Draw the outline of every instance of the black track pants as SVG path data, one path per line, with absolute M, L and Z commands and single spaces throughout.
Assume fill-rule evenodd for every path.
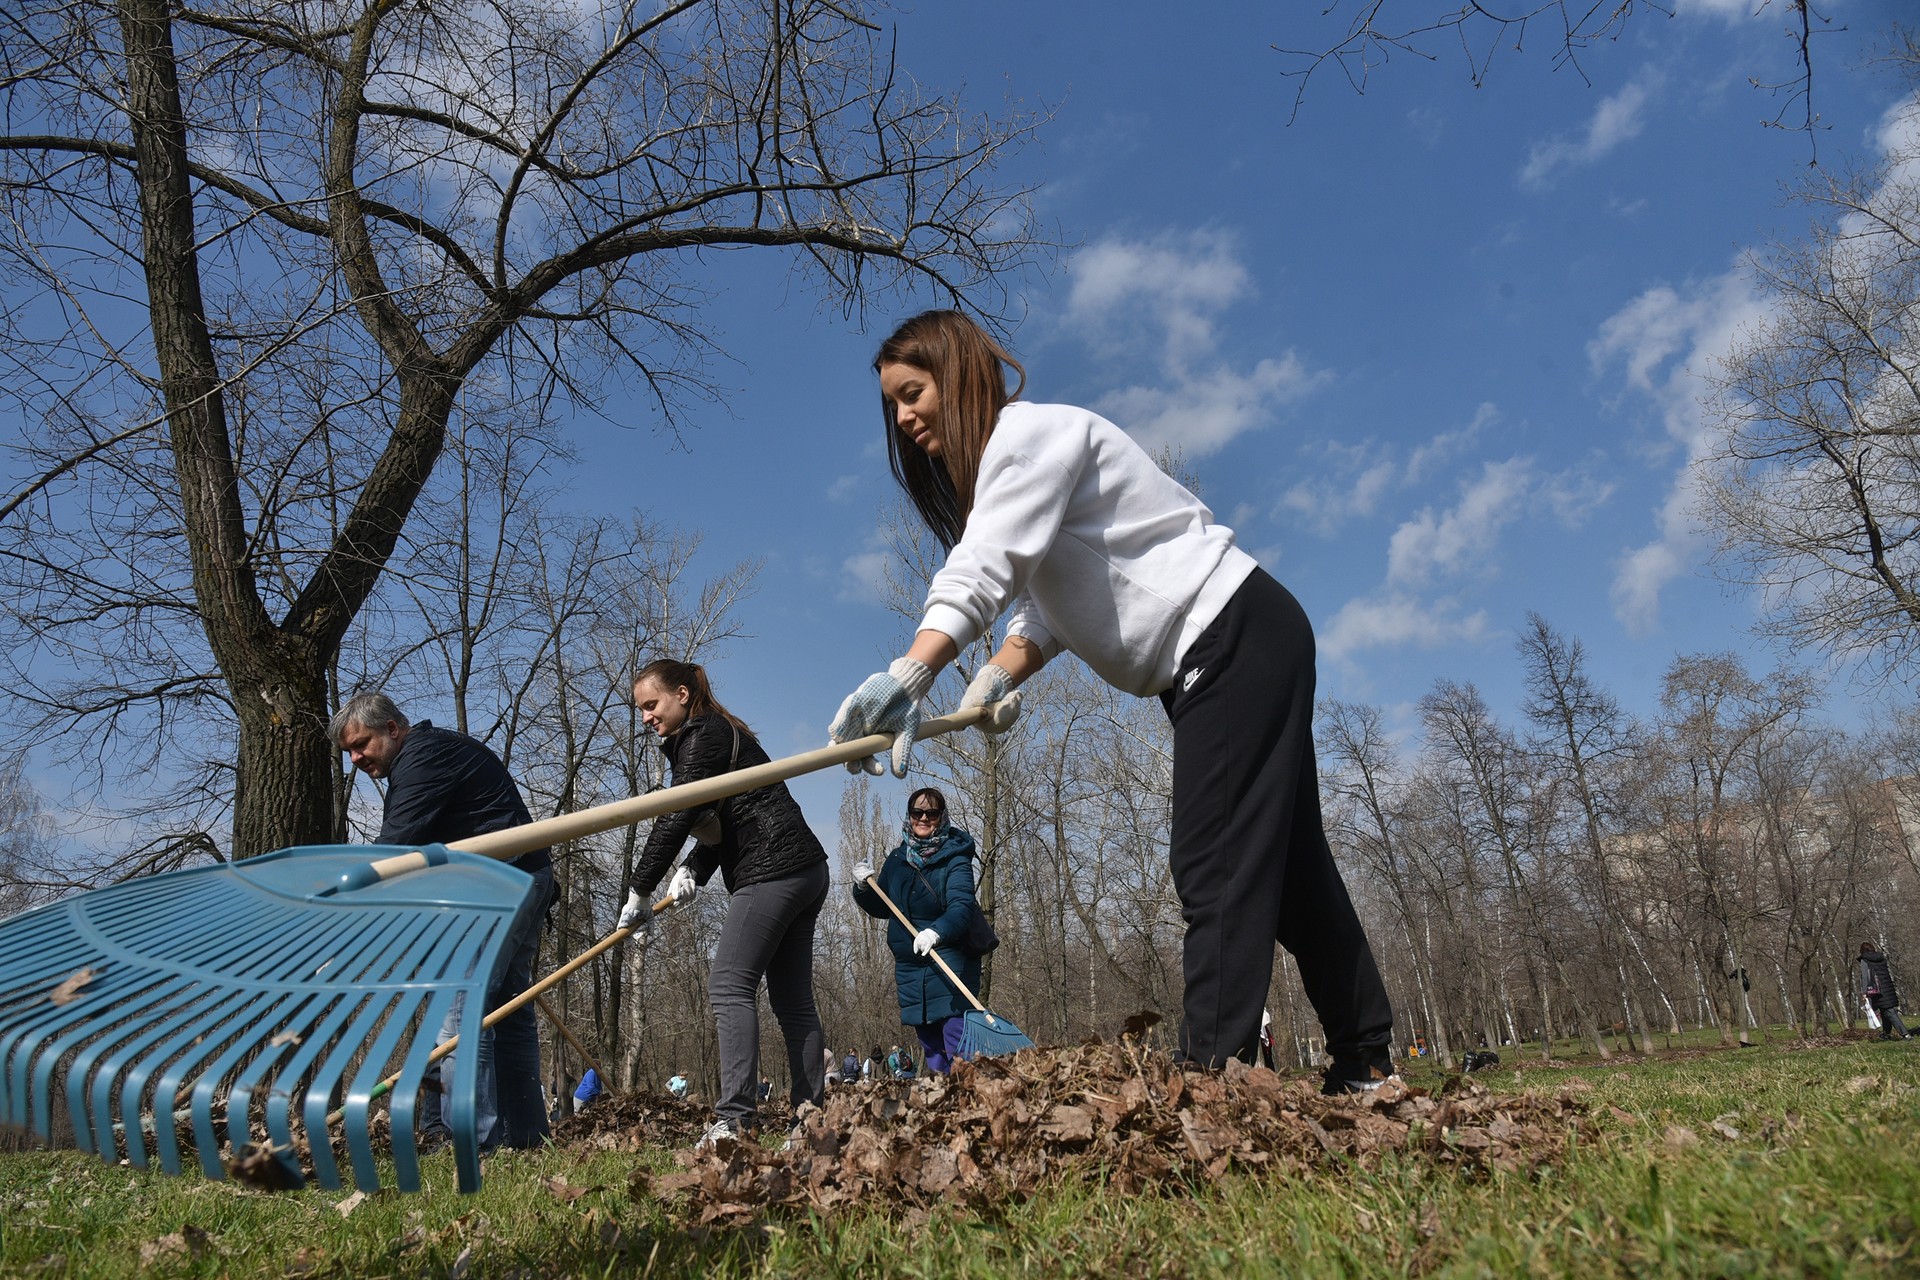
M 1391 1009 L 1378 969 L 1329 848 L 1323 827 L 1311 726 L 1315 686 L 1313 634 L 1306 615 L 1293 596 L 1267 573 L 1256 570 L 1185 655 L 1173 688 L 1161 695 L 1175 732 L 1170 867 L 1187 926 L 1182 1055 L 1215 1067 L 1236 1056 L 1253 1063 L 1278 940 L 1296 959 L 1305 990 L 1322 1024 L 1336 1073 L 1363 1080 L 1371 1067 L 1390 1072 Z

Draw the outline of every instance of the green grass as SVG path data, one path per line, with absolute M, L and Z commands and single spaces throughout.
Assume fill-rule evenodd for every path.
M 1331 1169 L 1300 1179 L 1237 1177 L 1215 1186 L 1128 1198 L 1089 1184 L 1057 1187 L 984 1216 L 947 1210 L 914 1222 L 865 1211 L 828 1220 L 785 1216 L 742 1230 L 689 1230 L 675 1212 L 627 1193 L 631 1156 L 558 1152 L 509 1156 L 489 1165 L 484 1191 L 466 1198 L 453 1191 L 450 1161 L 434 1160 L 423 1194 L 376 1196 L 344 1218 L 333 1207 L 343 1193 L 251 1194 L 199 1179 L 133 1173 L 69 1153 L 0 1156 L 0 1271 L 7 1275 L 126 1276 L 141 1266 L 142 1246 L 191 1224 L 207 1234 L 201 1256 L 167 1255 L 152 1262 L 153 1276 L 446 1275 L 463 1262 L 469 1275 L 929 1276 L 1905 1276 L 1920 1273 L 1913 1217 L 1920 1202 L 1920 1044 L 1861 1043 L 1797 1050 L 1785 1040 L 1747 1051 L 1698 1052 L 1621 1065 L 1584 1064 L 1544 1071 L 1523 1057 L 1477 1078 L 1496 1092 L 1590 1081 L 1591 1137 L 1544 1176 L 1498 1175 L 1475 1181 L 1406 1156 L 1369 1171 Z M 591 1191 L 567 1204 L 542 1181 L 552 1177 Z M 667 1169 L 671 1157 L 658 1151 L 646 1163 Z

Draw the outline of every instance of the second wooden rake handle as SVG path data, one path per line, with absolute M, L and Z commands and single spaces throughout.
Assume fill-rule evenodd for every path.
M 507 829 L 449 843 L 449 849 L 505 860 L 548 846 L 654 818 L 663 814 L 696 807 L 837 764 L 843 764 L 889 750 L 895 734 L 874 734 L 842 744 L 831 745 L 785 758 Z M 976 724 L 987 716 L 991 708 L 979 707 L 922 722 L 915 740 L 924 740 Z M 427 866 L 425 855 L 415 852 L 379 860 L 370 867 L 382 880 Z

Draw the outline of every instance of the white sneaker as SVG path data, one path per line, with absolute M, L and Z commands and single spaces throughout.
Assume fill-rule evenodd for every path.
M 1404 1088 L 1404 1082 L 1397 1074 L 1393 1074 L 1364 1080 L 1345 1079 L 1329 1074 L 1323 1079 L 1321 1094 L 1329 1096 L 1371 1093 L 1390 1083 Z
M 699 1152 L 714 1149 L 721 1140 L 737 1142 L 742 1140 L 741 1132 L 731 1121 L 723 1118 L 715 1122 L 695 1144 L 694 1151 Z

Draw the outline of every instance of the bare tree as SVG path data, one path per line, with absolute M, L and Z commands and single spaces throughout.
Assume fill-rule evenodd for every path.
M 1575 813 L 1576 833 L 1569 843 L 1582 874 L 1570 878 L 1575 894 L 1590 901 L 1600 959 L 1607 973 L 1618 978 L 1621 1008 L 1644 1053 L 1652 1052 L 1651 1030 L 1641 1001 L 1639 983 L 1629 976 L 1629 967 L 1658 986 L 1659 982 L 1619 902 L 1621 891 L 1608 852 L 1609 838 L 1619 827 L 1606 776 L 1637 746 L 1637 736 L 1614 697 L 1595 685 L 1588 673 L 1582 644 L 1554 630 L 1539 614 L 1528 614 L 1528 628 L 1518 643 L 1529 696 L 1523 710 L 1542 738 L 1533 755 L 1564 779 L 1564 792 Z
M 22 910 L 49 895 L 51 890 L 49 861 L 51 842 L 38 795 L 24 775 L 23 761 L 15 760 L 0 767 L 0 917 Z
M 1920 106 L 1910 99 L 1888 136 L 1901 140 L 1877 167 L 1811 176 L 1797 191 L 1816 218 L 1804 239 L 1779 243 L 1749 261 L 1767 313 L 1738 339 L 1713 376 L 1708 404 L 1712 446 L 1696 466 L 1705 514 L 1719 541 L 1719 564 L 1728 579 L 1766 591 L 1765 630 L 1798 645 L 1869 662 L 1890 673 L 1906 669 L 1920 646 L 1920 332 Z M 1908 78 L 1920 84 L 1920 54 L 1908 47 Z
M 31 426 L 25 483 L 4 507 L 8 588 L 25 600 L 10 649 L 39 657 L 9 673 L 28 694 L 24 739 L 77 732 L 167 755 L 183 715 L 206 742 L 217 719 L 237 743 L 189 784 L 230 794 L 235 856 L 335 835 L 337 770 L 324 734 L 330 666 L 369 603 L 434 472 L 456 413 L 511 420 L 561 404 L 594 412 L 612 390 L 639 386 L 670 426 L 679 407 L 709 394 L 697 255 L 736 247 L 781 250 L 845 310 L 907 280 L 974 303 L 1030 245 L 1026 193 L 991 186 L 992 164 L 1033 122 L 977 119 L 900 75 L 886 36 L 854 7 L 831 0 L 686 0 L 646 7 L 618 0 L 557 10 L 525 0 L 179 5 L 167 0 L 26 0 L 0 13 L 6 210 L 5 388 Z M 49 673 L 51 652 L 73 660 L 74 678 Z
M 1422 887 L 1403 847 L 1405 783 L 1397 753 L 1377 708 L 1328 700 L 1318 705 L 1316 733 L 1323 755 L 1322 787 L 1326 795 L 1329 833 L 1338 846 L 1351 850 L 1376 880 L 1385 885 L 1394 913 L 1402 955 L 1412 965 L 1418 1024 L 1443 1066 L 1454 1066 L 1450 1027 L 1456 1020 L 1445 1004 L 1436 973 L 1432 902 Z M 1395 1002 L 1406 1012 L 1405 999 Z
M 1570 67 L 1585 85 L 1592 83 L 1582 59 L 1597 46 L 1617 42 L 1627 29 L 1651 15 L 1671 19 L 1675 10 L 1659 0 L 1410 0 L 1331 0 L 1317 16 L 1345 24 L 1337 39 L 1305 49 L 1275 48 L 1289 59 L 1284 74 L 1298 81 L 1292 115 L 1296 119 L 1312 79 L 1323 70 L 1336 69 L 1356 93 L 1364 93 L 1375 70 L 1399 55 L 1437 62 L 1436 49 L 1454 45 L 1476 89 L 1484 85 L 1500 52 L 1522 53 L 1530 41 L 1544 41 L 1555 69 Z M 1754 0 L 1756 12 L 1777 6 L 1787 17 L 1786 35 L 1793 45 L 1795 66 L 1790 74 L 1779 77 L 1750 77 L 1750 84 L 1780 101 L 1768 125 L 1807 133 L 1811 146 L 1818 119 L 1813 108 L 1814 71 L 1813 40 L 1836 30 L 1809 0 Z

